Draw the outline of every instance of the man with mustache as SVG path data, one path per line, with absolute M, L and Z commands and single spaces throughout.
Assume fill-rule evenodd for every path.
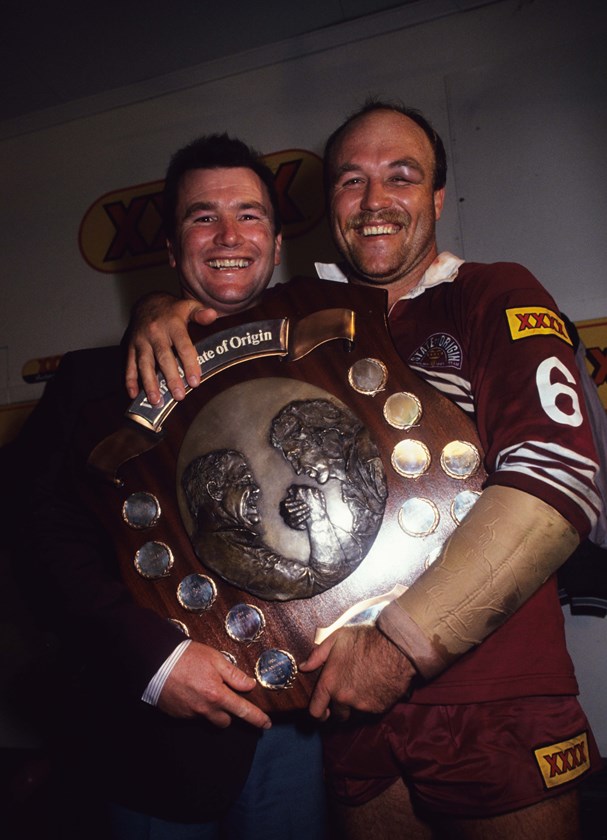
M 576 697 L 577 685 L 566 647 L 554 573 L 592 527 L 601 504 L 594 483 L 597 461 L 569 337 L 553 299 L 524 267 L 512 263 L 477 264 L 438 251 L 434 229 L 443 207 L 447 162 L 442 141 L 419 111 L 374 101 L 352 116 L 330 136 L 325 153 L 326 192 L 333 236 L 345 263 L 339 266 L 317 266 L 321 277 L 387 289 L 391 333 L 402 358 L 420 375 L 474 417 L 484 449 L 489 478 L 480 499 L 428 570 L 401 596 L 382 611 L 375 627 L 341 628 L 313 651 L 302 670 L 324 666 L 309 707 L 313 717 L 349 718 L 351 710 L 382 716 L 332 728 L 326 737 L 326 765 L 348 837 L 475 838 L 531 837 L 570 840 L 579 836 L 577 784 L 600 765 L 597 747 Z M 163 324 L 154 320 L 157 346 L 175 344 L 191 385 L 198 376 L 183 324 L 168 307 Z M 152 399 L 157 398 L 145 339 L 139 334 L 132 349 L 127 384 L 135 393 L 134 358 L 142 360 L 141 377 Z M 158 357 L 175 397 L 182 397 L 173 365 Z M 199 318 L 193 306 L 186 316 Z
M 80 757 L 101 772 L 94 777 L 112 803 L 110 837 L 122 840 L 158 837 L 181 838 L 319 838 L 324 838 L 324 798 L 319 737 L 314 726 L 285 721 L 272 726 L 270 718 L 246 697 L 256 682 L 217 650 L 187 638 L 165 618 L 134 603 L 117 573 L 112 545 L 101 525 L 80 504 L 72 482 L 72 470 L 84 469 L 75 445 L 82 410 L 94 400 L 122 393 L 123 356 L 120 348 L 104 348 L 67 354 L 20 438 L 23 472 L 33 487 L 25 538 L 43 579 L 44 603 L 52 606 L 50 618 L 67 640 L 69 655 L 80 661 L 92 693 L 80 707 L 84 717 Z M 272 173 L 243 142 L 223 134 L 199 138 L 173 155 L 167 172 L 163 208 L 170 263 L 177 270 L 185 301 L 212 305 L 219 316 L 247 309 L 259 299 L 280 259 L 280 220 Z M 70 717 L 68 727 L 78 728 Z

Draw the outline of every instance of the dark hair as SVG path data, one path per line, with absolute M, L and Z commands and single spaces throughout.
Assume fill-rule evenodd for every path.
M 268 191 L 273 214 L 274 233 L 278 234 L 281 229 L 281 224 L 278 199 L 273 173 L 262 161 L 259 153 L 239 139 L 229 137 L 227 133 L 201 136 L 173 154 L 166 173 L 163 198 L 163 221 L 166 236 L 170 239 L 174 237 L 176 226 L 176 212 L 180 180 L 187 171 L 199 169 L 248 168 L 258 176 Z
M 322 445 L 328 431 L 336 431 L 342 440 L 347 436 L 356 434 L 362 427 L 360 421 L 345 407 L 341 407 L 327 400 L 321 398 L 308 400 L 294 400 L 283 407 L 272 420 L 270 431 L 270 442 L 273 446 L 283 450 L 284 445 L 291 443 L 303 448 L 306 440 Z
M 362 107 L 352 114 L 331 134 L 326 143 L 324 153 L 324 172 L 325 188 L 327 192 L 332 182 L 332 170 L 335 147 L 347 129 L 356 121 L 367 114 L 381 110 L 391 111 L 402 114 L 416 123 L 426 134 L 433 150 L 435 162 L 433 177 L 433 188 L 435 192 L 445 186 L 447 171 L 446 153 L 442 139 L 419 110 L 392 101 L 380 100 L 374 98 L 366 101 Z

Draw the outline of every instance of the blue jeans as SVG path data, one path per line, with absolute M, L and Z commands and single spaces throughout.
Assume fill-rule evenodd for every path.
M 303 732 L 290 724 L 276 724 L 270 729 L 263 732 L 258 743 L 250 772 L 244 788 L 223 819 L 212 822 L 193 824 L 174 823 L 138 813 L 116 805 L 111 807 L 112 840 L 324 840 L 326 833 L 325 824 L 326 814 L 320 737 L 318 732 Z

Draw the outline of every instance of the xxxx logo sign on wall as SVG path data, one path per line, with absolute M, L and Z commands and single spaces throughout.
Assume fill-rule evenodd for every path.
M 82 220 L 79 236 L 80 250 L 87 263 L 100 272 L 114 273 L 155 266 L 166 262 L 166 252 L 165 239 L 162 227 L 162 191 L 164 182 L 161 180 L 111 192 L 101 197 L 89 209 Z
M 23 365 L 21 373 L 24 381 L 31 384 L 46 382 L 52 378 L 58 367 L 62 357 L 61 355 L 54 355 L 45 357 L 30 359 Z
M 576 325 L 581 339 L 586 349 L 586 360 L 589 371 L 598 389 L 603 404 L 607 410 L 607 319 L 603 318 L 578 322 Z
M 263 160 L 274 174 L 283 228 L 283 239 L 295 238 L 306 233 L 318 223 L 324 214 L 324 200 L 322 178 L 322 159 L 311 152 L 296 149 L 277 152 L 264 156 Z
M 117 273 L 166 264 L 167 258 L 162 220 L 162 193 L 164 181 L 160 180 L 107 193 L 95 201 L 83 218 L 79 234 L 79 244 L 82 255 L 90 266 L 105 273 Z M 318 156 L 305 150 L 294 149 L 277 152 L 264 156 L 263 160 L 274 174 L 283 226 L 283 238 L 288 239 L 303 235 L 316 225 L 323 216 L 324 208 L 322 185 L 322 161 Z

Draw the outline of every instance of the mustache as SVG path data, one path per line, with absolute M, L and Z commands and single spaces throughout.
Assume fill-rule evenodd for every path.
M 362 227 L 373 224 L 394 224 L 406 228 L 410 225 L 410 217 L 405 213 L 396 209 L 387 209 L 379 212 L 362 211 L 348 219 L 345 226 L 346 231 Z

